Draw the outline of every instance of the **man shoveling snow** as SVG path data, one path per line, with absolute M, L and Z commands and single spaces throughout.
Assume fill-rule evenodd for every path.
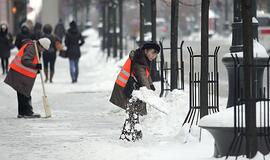
M 132 98 L 132 94 L 133 90 L 137 90 L 141 87 L 145 86 L 148 90 L 155 90 L 150 74 L 150 67 L 151 63 L 157 56 L 160 50 L 160 48 L 158 44 L 154 42 L 146 42 L 142 47 L 130 52 L 129 57 L 123 66 L 116 80 L 112 94 L 109 101 L 127 111 L 128 117 L 125 121 L 124 125 L 120 139 L 125 140 L 131 141 L 135 141 L 142 138 L 142 134 L 140 130 L 135 126 L 139 126 L 139 115 L 143 116 L 147 114 L 146 103 L 136 98 Z

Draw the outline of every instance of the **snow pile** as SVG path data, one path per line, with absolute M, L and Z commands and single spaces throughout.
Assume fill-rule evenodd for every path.
M 269 54 L 268 56 L 266 49 L 256 40 L 253 40 L 253 53 L 254 57 L 265 58 L 269 58 Z M 243 52 L 234 52 L 236 53 L 228 53 L 223 56 L 224 57 L 231 57 L 231 54 L 233 54 L 235 56 L 236 54 L 239 58 L 241 57 L 242 59 L 243 55 Z
M 185 124 L 182 128 L 182 125 L 187 114 L 189 106 L 188 101 L 189 97 L 188 92 L 180 90 L 175 90 L 167 95 L 167 97 L 159 97 L 159 92 L 155 92 L 146 88 L 147 87 L 143 87 L 138 91 L 133 91 L 133 96 L 147 103 L 147 109 L 148 113 L 142 120 L 141 124 L 143 129 L 143 133 L 149 136 L 166 137 L 174 137 L 180 141 L 180 142 L 185 143 L 189 141 L 198 141 L 199 137 L 199 129 L 196 125 L 190 128 L 190 124 Z
M 216 127 L 234 127 L 234 107 L 231 107 L 229 108 L 214 114 L 206 116 L 201 119 L 199 123 L 199 126 Z M 267 111 L 267 107 L 266 109 L 263 108 L 264 104 L 263 102 L 257 102 L 256 105 L 256 118 L 257 126 L 263 125 L 263 121 L 262 122 L 259 120 L 263 120 L 265 118 L 267 119 L 268 118 L 263 116 L 268 114 L 264 114 L 264 111 Z M 243 112 L 243 119 L 245 123 L 245 106 L 246 105 L 242 105 L 239 109 L 240 114 L 241 114 L 240 110 L 244 111 Z M 245 128 L 245 124 L 244 122 L 243 125 Z M 262 124 L 260 124 L 261 122 Z
M 212 41 L 221 41 L 221 42 L 226 44 L 230 44 L 232 39 L 232 34 L 231 34 L 228 36 L 224 36 L 217 33 L 215 33 L 210 37 L 209 38 L 210 43 Z M 199 32 L 194 32 L 189 35 L 190 36 L 184 37 L 185 42 L 186 41 L 201 41 L 201 33 Z

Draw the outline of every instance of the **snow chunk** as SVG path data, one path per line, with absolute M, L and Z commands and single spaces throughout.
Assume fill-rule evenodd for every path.
M 135 97 L 147 103 L 149 106 L 154 108 L 165 114 L 169 113 L 168 112 L 166 108 L 163 106 L 165 106 L 165 102 L 160 98 L 156 95 L 154 91 L 150 90 L 145 87 L 141 87 L 140 90 L 136 91 L 136 90 L 132 92 L 133 97 Z

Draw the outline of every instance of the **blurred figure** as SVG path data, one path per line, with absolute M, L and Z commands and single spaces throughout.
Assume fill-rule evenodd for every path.
M 19 50 L 25 42 L 29 40 L 31 40 L 32 36 L 31 35 L 30 28 L 27 23 L 23 23 L 21 27 L 21 32 L 16 35 L 15 47 L 16 46 Z
M 34 27 L 33 32 L 32 38 L 33 40 L 37 40 L 43 37 L 42 28 L 42 24 L 38 22 L 37 22 Z
M 64 25 L 61 18 L 60 20 L 59 18 L 59 20 L 56 26 L 55 25 L 54 33 L 61 41 L 62 43 L 63 38 L 65 35 L 66 31 Z
M 53 79 L 55 68 L 56 54 L 57 50 L 56 46 L 56 42 L 60 42 L 60 39 L 53 35 L 52 34 L 52 26 L 49 24 L 45 24 L 43 28 L 43 33 L 44 33 L 43 37 L 50 39 L 51 43 L 51 44 L 48 50 L 43 52 L 46 52 L 43 55 L 44 72 L 45 74 L 45 82 L 49 81 L 48 80 L 48 72 L 49 74 L 48 66 L 50 66 L 50 75 L 49 80 L 51 84 L 53 81 Z
M 84 39 L 78 29 L 77 25 L 75 21 L 72 21 L 70 24 L 70 28 L 69 28 L 65 37 L 65 44 L 67 48 L 67 57 L 69 58 L 70 66 L 70 72 L 72 80 L 72 83 L 76 83 L 78 78 L 79 70 L 79 59 L 81 55 L 80 46 L 82 46 L 84 43 Z
M 6 74 L 7 74 L 8 70 L 9 60 L 10 55 L 10 51 L 13 47 L 13 39 L 12 35 L 8 32 L 8 26 L 5 24 L 0 24 L 0 55 L 2 67 L 3 75 Z

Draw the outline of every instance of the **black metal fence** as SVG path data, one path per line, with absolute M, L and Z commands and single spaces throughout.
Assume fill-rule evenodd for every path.
M 200 94 L 200 86 L 201 82 L 200 77 L 201 76 L 199 71 L 195 71 L 195 63 L 200 64 L 201 56 L 202 55 L 195 55 L 191 47 L 187 47 L 188 51 L 190 55 L 190 62 L 189 83 L 190 92 L 189 105 L 189 110 L 183 124 L 188 123 L 190 124 L 190 128 L 194 123 L 197 125 L 199 120 L 201 107 L 200 104 L 200 98 L 203 98 Z M 219 82 L 218 65 L 217 63 L 218 55 L 217 55 L 220 48 L 220 46 L 216 47 L 213 55 L 208 55 L 209 62 L 212 62 L 209 64 L 214 64 L 209 68 L 208 81 L 208 95 L 205 96 L 208 98 L 208 113 L 211 114 L 219 111 Z
M 266 72 L 264 75 L 263 84 L 261 88 L 255 88 L 256 96 L 254 100 L 256 101 L 256 124 L 257 128 L 256 130 L 258 146 L 258 150 L 264 155 L 268 154 L 270 151 L 270 119 L 269 115 L 270 101 L 270 71 L 270 56 L 265 64 L 255 64 L 251 66 L 256 75 L 256 71 L 266 68 Z M 245 110 L 245 104 L 246 100 L 244 94 L 244 87 L 240 83 L 243 77 L 243 72 L 244 66 L 236 55 L 231 54 L 234 60 L 234 66 L 235 82 L 236 86 L 234 92 L 235 97 L 234 102 L 234 137 L 230 147 L 229 148 L 227 156 L 232 155 L 236 156 L 245 154 L 246 131 Z M 259 86 L 255 84 L 259 80 L 255 79 L 254 85 Z
M 163 47 L 163 42 L 160 41 L 159 43 L 161 48 L 160 57 L 160 61 L 159 63 L 157 62 L 161 78 L 161 91 L 160 96 L 161 98 L 164 94 L 165 91 L 165 97 L 169 91 L 171 91 L 170 79 L 171 69 L 169 66 L 168 61 L 166 61 L 164 57 L 164 53 L 171 50 L 171 48 L 169 48 Z M 179 52 L 179 58 L 177 61 L 177 73 L 178 77 L 177 82 L 177 89 L 180 90 L 184 90 L 184 68 L 183 53 L 182 46 L 183 48 L 184 41 L 182 41 L 180 47 L 178 47 Z

